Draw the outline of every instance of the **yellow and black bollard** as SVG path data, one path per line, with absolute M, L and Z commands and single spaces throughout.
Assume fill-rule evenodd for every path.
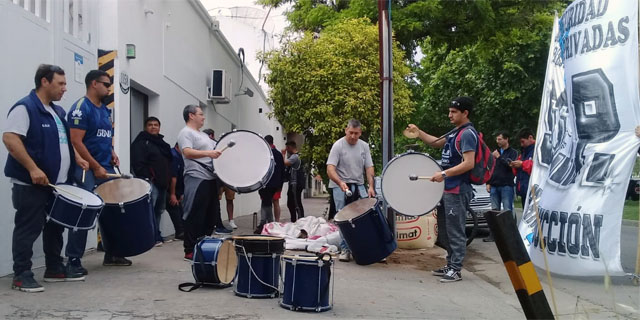
M 554 319 L 554 316 L 549 305 L 533 265 L 519 233 L 515 222 L 510 211 L 490 211 L 485 214 L 490 229 L 494 237 L 496 245 L 506 268 L 517 296 L 527 319 Z

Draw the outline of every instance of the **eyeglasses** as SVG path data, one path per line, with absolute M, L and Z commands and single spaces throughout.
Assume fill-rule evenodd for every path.
M 105 82 L 96 80 L 96 82 L 102 83 L 106 88 L 109 88 L 112 84 L 109 82 Z

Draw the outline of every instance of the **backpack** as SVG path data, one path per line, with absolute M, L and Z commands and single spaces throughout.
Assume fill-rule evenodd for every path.
M 296 183 L 298 188 L 300 189 L 304 189 L 306 185 L 306 174 L 304 168 L 304 163 L 300 157 L 300 165 L 298 169 L 291 168 L 293 167 L 291 166 L 286 166 L 284 173 L 284 181 L 286 182 L 291 181 L 290 176 L 291 178 L 291 174 L 295 171 L 296 175 Z M 302 183 L 299 182 L 302 181 Z
M 474 163 L 474 167 L 469 172 L 470 183 L 476 185 L 482 185 L 487 183 L 490 179 L 494 171 L 495 165 L 495 159 L 489 148 L 484 141 L 482 133 L 478 133 L 473 126 L 469 125 L 459 129 L 455 139 L 455 146 L 457 151 L 462 155 L 460 152 L 460 141 L 462 133 L 467 129 L 471 129 L 478 138 L 478 145 L 477 143 Z

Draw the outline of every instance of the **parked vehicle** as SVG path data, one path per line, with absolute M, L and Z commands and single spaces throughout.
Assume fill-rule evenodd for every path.
M 640 198 L 640 178 L 635 177 L 631 177 L 629 181 L 629 183 L 626 195 L 626 199 L 629 199 L 634 201 L 638 201 Z

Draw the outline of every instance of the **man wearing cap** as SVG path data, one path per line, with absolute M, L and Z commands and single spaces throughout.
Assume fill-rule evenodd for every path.
M 458 97 L 450 102 L 448 116 L 450 121 L 456 128 L 441 139 L 435 136 L 430 135 L 411 124 L 407 128 L 419 131 L 419 138 L 429 146 L 442 148 L 442 171 L 435 172 L 430 180 L 434 182 L 445 182 L 443 199 L 446 225 L 444 232 L 448 239 L 449 244 L 447 248 L 447 265 L 439 269 L 431 271 L 433 275 L 441 276 L 440 282 L 452 282 L 462 280 L 461 271 L 466 250 L 466 236 L 465 231 L 466 213 L 469 208 L 469 203 L 473 195 L 473 190 L 470 184 L 469 172 L 474 166 L 474 160 L 478 142 L 478 135 L 469 119 L 474 107 L 474 101 L 468 97 Z

